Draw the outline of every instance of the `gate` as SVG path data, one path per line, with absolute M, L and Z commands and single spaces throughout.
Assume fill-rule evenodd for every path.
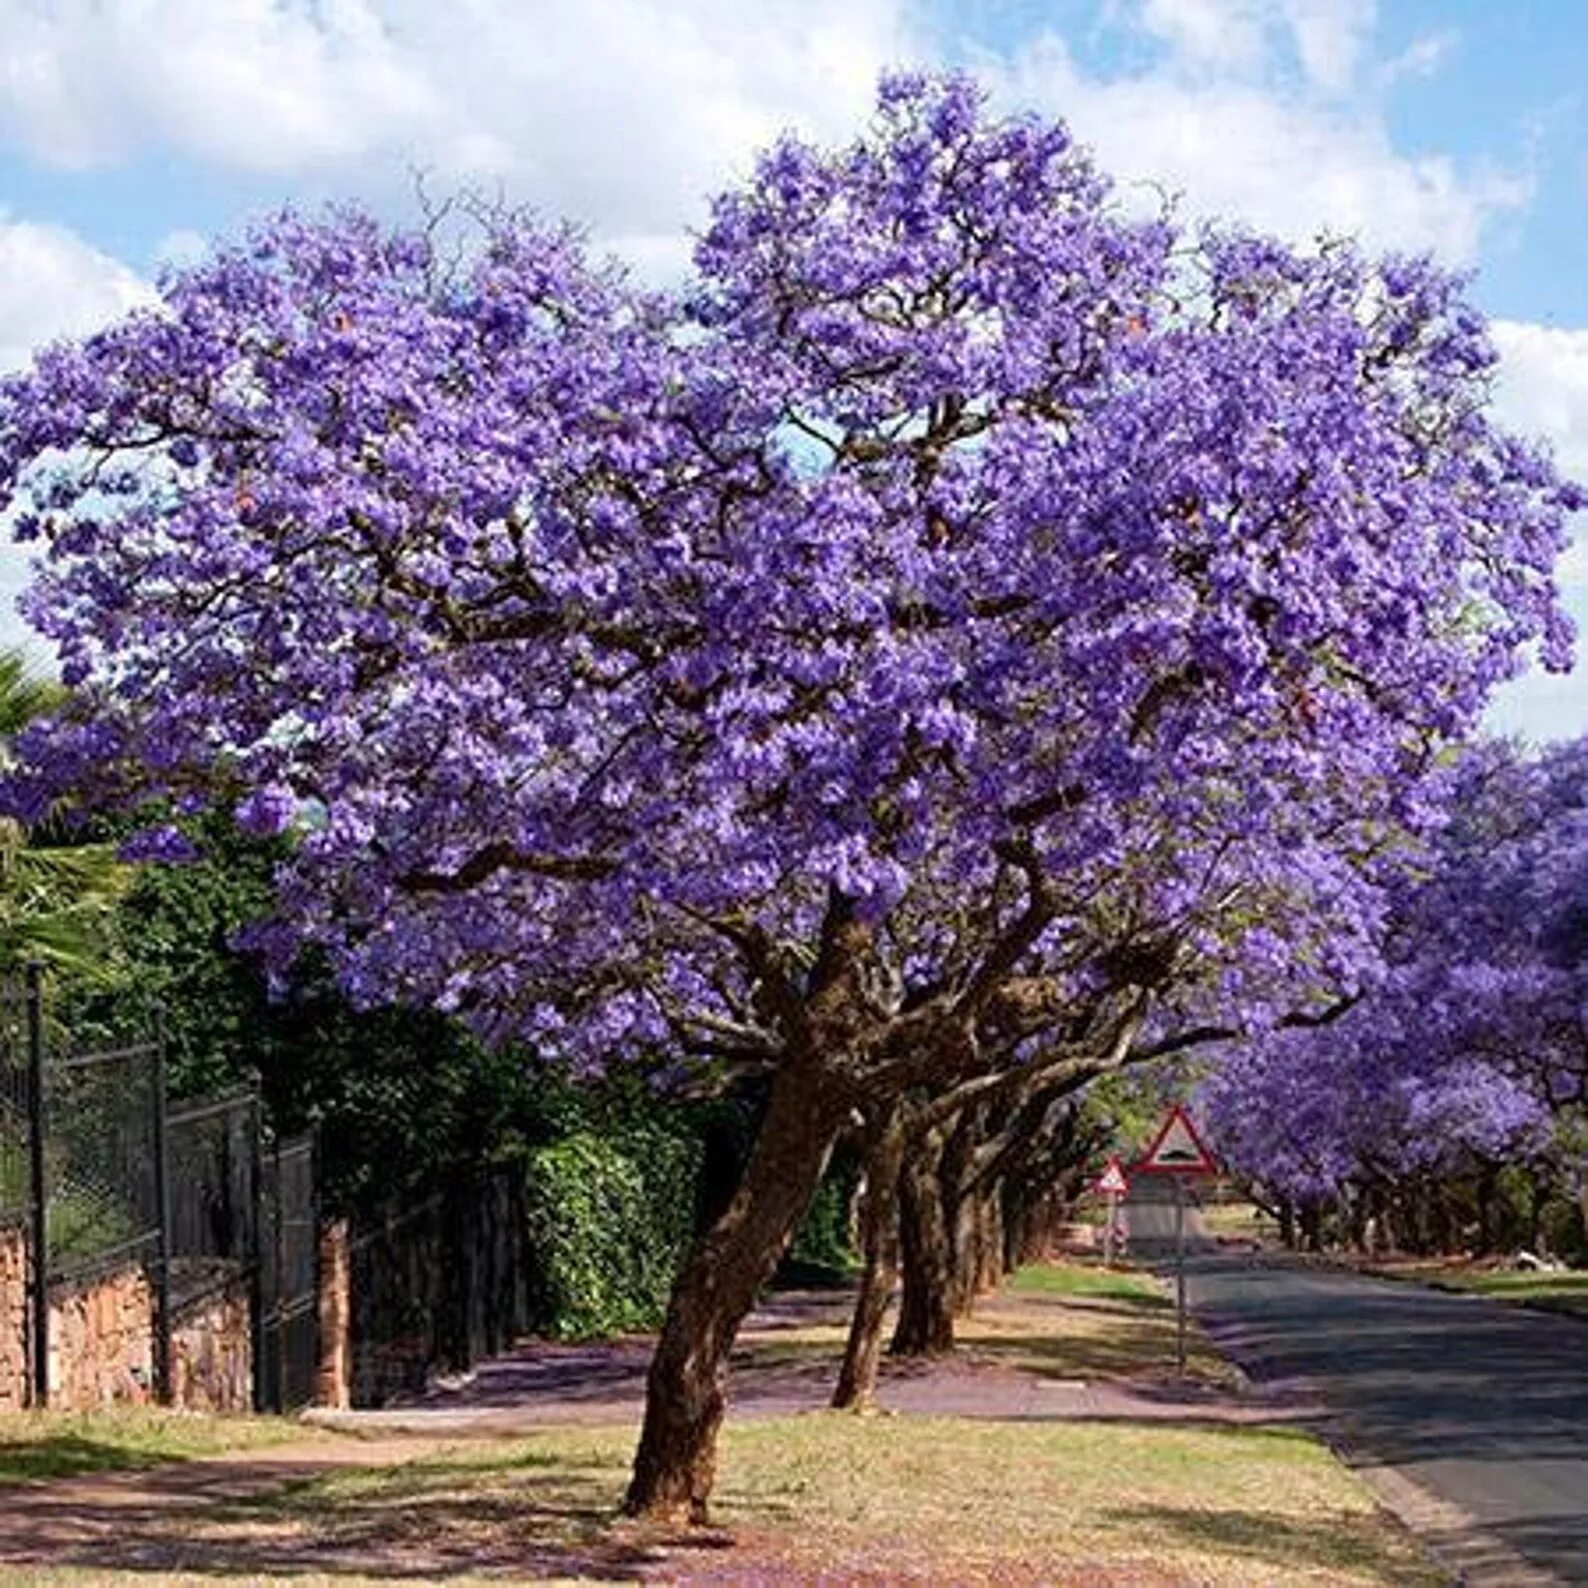
M 260 1243 L 257 1269 L 255 1394 L 258 1411 L 285 1411 L 306 1405 L 313 1399 L 318 1361 L 317 1217 L 313 1135 L 308 1133 L 280 1142 L 261 1158 L 259 1211 Z

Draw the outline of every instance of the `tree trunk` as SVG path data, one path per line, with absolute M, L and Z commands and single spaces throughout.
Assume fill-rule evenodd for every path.
M 1279 1231 L 1281 1242 L 1286 1249 L 1292 1250 L 1296 1249 L 1295 1206 L 1288 1197 L 1282 1197 L 1279 1202 L 1278 1213 Z
M 899 1317 L 890 1347 L 891 1354 L 904 1356 L 939 1355 L 954 1349 L 955 1252 L 942 1195 L 940 1164 L 942 1146 L 940 1136 L 936 1142 L 921 1143 L 900 1177 L 900 1246 L 903 1282 Z
M 898 1272 L 899 1225 L 898 1194 L 905 1139 L 901 1120 L 893 1118 L 869 1140 L 864 1163 L 865 1185 L 860 1207 L 863 1266 L 846 1349 L 832 1404 L 837 1409 L 864 1411 L 875 1407 L 883 1324 Z
M 1302 1233 L 1308 1252 L 1319 1253 L 1323 1250 L 1323 1235 L 1322 1212 L 1320 1205 L 1313 1203 L 1302 1205 L 1299 1211 L 1299 1219 Z
M 950 1299 L 951 1310 L 956 1318 L 968 1316 L 980 1287 L 983 1255 L 982 1250 L 985 1228 L 980 1195 L 975 1191 L 951 1197 L 945 1184 L 943 1196 L 946 1216 L 952 1208 L 949 1226 L 953 1250 L 953 1293 Z
M 626 1514 L 673 1522 L 704 1522 L 715 1473 L 717 1437 L 726 1404 L 726 1364 L 737 1330 L 773 1271 L 817 1187 L 844 1116 L 844 1105 L 806 1065 L 779 1072 L 744 1175 L 728 1207 L 696 1244 L 676 1280 L 648 1376 L 645 1417 L 624 1507 Z
M 999 1289 L 1007 1272 L 1004 1256 L 1004 1238 L 1001 1183 L 996 1181 L 980 1188 L 969 1198 L 974 1211 L 975 1251 L 966 1286 L 960 1298 L 959 1315 L 966 1315 L 977 1297 L 990 1294 Z
M 1479 1252 L 1486 1255 L 1492 1252 L 1497 1244 L 1496 1221 L 1496 1201 L 1498 1181 L 1498 1168 L 1494 1165 L 1485 1163 L 1479 1171 L 1475 1187 L 1475 1199 L 1478 1229 L 1478 1244 Z

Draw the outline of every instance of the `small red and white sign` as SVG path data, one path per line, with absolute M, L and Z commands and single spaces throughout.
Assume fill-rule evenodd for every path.
M 1199 1174 L 1216 1175 L 1220 1166 L 1197 1132 L 1188 1113 L 1181 1105 L 1174 1105 L 1165 1117 L 1152 1143 L 1134 1167 L 1137 1172 L 1150 1172 L 1195 1175 Z
M 1110 1155 L 1096 1186 L 1097 1192 L 1110 1197 L 1122 1197 L 1128 1193 L 1129 1185 L 1128 1178 L 1117 1156 Z

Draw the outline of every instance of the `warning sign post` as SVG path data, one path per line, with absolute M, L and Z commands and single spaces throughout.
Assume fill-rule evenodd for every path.
M 1104 1245 L 1104 1268 L 1112 1268 L 1120 1204 L 1129 1187 L 1128 1178 L 1117 1156 L 1110 1154 L 1095 1189 L 1106 1198 Z
M 1136 1173 L 1168 1174 L 1174 1184 L 1176 1272 L 1177 1337 L 1177 1371 L 1183 1379 L 1186 1367 L 1186 1306 L 1185 1302 L 1184 1179 L 1190 1175 L 1216 1175 L 1220 1170 L 1217 1161 L 1202 1140 L 1185 1108 L 1177 1103 L 1168 1110 L 1149 1148 L 1132 1168 Z

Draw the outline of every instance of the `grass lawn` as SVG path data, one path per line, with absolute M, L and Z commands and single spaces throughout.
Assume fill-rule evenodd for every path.
M 1545 1271 L 1501 1269 L 1460 1262 L 1411 1261 L 1375 1264 L 1370 1271 L 1438 1286 L 1588 1317 L 1588 1271 Z
M 1276 1231 L 1274 1223 L 1263 1215 L 1252 1203 L 1243 1201 L 1205 1203 L 1200 1210 L 1201 1223 L 1208 1234 L 1223 1240 L 1257 1242 L 1265 1238 L 1274 1238 Z
M 91 1413 L 55 1412 L 19 1412 L 0 1416 L 0 1484 L 67 1477 L 89 1472 L 147 1468 L 201 1456 L 314 1438 L 313 1431 L 293 1419 L 243 1416 L 210 1416 L 148 1408 L 127 1407 Z
M 1099 1298 L 1153 1310 L 1172 1307 L 1172 1299 L 1166 1287 L 1152 1275 L 1120 1267 L 1106 1268 L 1095 1262 L 1067 1260 L 1038 1263 L 1023 1268 L 1010 1278 L 1007 1289 L 1014 1294 L 1030 1294 L 1071 1298 Z
M 714 1530 L 687 1538 L 612 1520 L 633 1447 L 630 1430 L 560 1430 L 498 1447 L 460 1451 L 404 1467 L 333 1474 L 231 1509 L 237 1526 L 286 1529 L 304 1560 L 399 1558 L 413 1566 L 450 1561 L 480 1572 L 529 1564 L 551 1577 L 592 1570 L 618 1578 L 643 1570 L 670 1580 L 718 1582 L 1033 1582 L 1250 1584 L 1276 1582 L 1432 1584 L 1446 1581 L 1323 1448 L 1299 1433 L 1280 1430 L 924 1418 L 858 1419 L 834 1412 L 730 1424 L 724 1436 Z
M 549 1427 L 529 1435 L 347 1447 L 255 1487 L 228 1487 L 177 1509 L 155 1498 L 115 1512 L 97 1550 L 47 1552 L 25 1580 L 90 1584 L 136 1581 L 119 1569 L 136 1561 L 165 1581 L 351 1583 L 430 1575 L 465 1581 L 887 1584 L 897 1583 L 1149 1585 L 1302 1583 L 1432 1585 L 1449 1581 L 1327 1450 L 1301 1431 L 1217 1423 L 1193 1408 L 1190 1421 L 1000 1416 L 984 1401 L 975 1417 L 914 1414 L 861 1418 L 829 1411 L 729 1420 L 723 1434 L 712 1527 L 679 1533 L 618 1518 L 636 1431 L 631 1427 Z M 1149 1274 L 1069 1261 L 1028 1268 L 961 1326 L 965 1355 L 1056 1377 L 1162 1378 L 1172 1363 L 1174 1315 L 1165 1285 Z M 11 1421 L 0 1469 L 24 1477 L 172 1460 L 306 1435 L 291 1421 L 123 1412 Z M 843 1329 L 824 1323 L 751 1334 L 742 1357 L 749 1368 L 835 1358 Z M 1210 1380 L 1224 1369 L 1194 1330 L 1192 1370 Z

